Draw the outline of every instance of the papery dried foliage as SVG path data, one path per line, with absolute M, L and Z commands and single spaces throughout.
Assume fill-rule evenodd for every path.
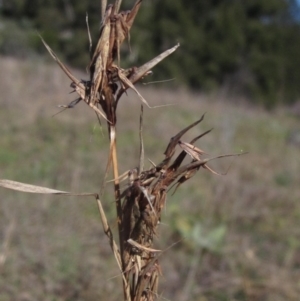
M 166 150 L 164 160 L 156 166 L 148 170 L 143 171 L 138 175 L 138 168 L 131 170 L 128 174 L 129 185 L 122 193 L 123 202 L 121 223 L 124 236 L 124 240 L 128 242 L 124 250 L 123 256 L 126 276 L 131 284 L 131 294 L 137 298 L 132 300 L 152 300 L 156 298 L 157 290 L 157 283 L 160 272 L 160 267 L 158 261 L 158 250 L 152 251 L 153 240 L 157 233 L 162 211 L 166 203 L 167 197 L 167 192 L 172 184 L 177 184 L 176 188 L 196 174 L 201 167 L 207 170 L 207 164 L 211 159 L 205 159 L 203 160 L 199 157 L 205 153 L 192 144 L 212 130 L 207 131 L 194 139 L 189 143 L 184 143 L 180 140 L 186 132 L 203 120 L 203 115 L 200 119 L 178 133 L 178 134 L 171 138 Z M 187 154 L 192 157 L 192 161 L 182 166 L 182 164 Z M 184 151 L 174 158 L 176 147 L 183 147 Z M 238 156 L 242 154 L 229 154 L 216 157 L 217 158 L 232 156 Z
M 125 70 L 120 67 L 120 48 L 125 39 L 128 39 L 130 35 L 130 30 L 143 0 L 137 0 L 131 11 L 116 13 L 116 5 L 108 5 L 102 21 L 99 38 L 93 53 L 91 61 L 88 67 L 90 78 L 89 80 L 78 80 L 59 59 L 55 53 L 43 39 L 42 40 L 46 48 L 65 73 L 72 81 L 71 86 L 79 95 L 79 100 L 83 100 L 99 114 L 109 122 L 114 125 L 116 122 L 116 110 L 119 99 L 128 88 L 133 89 L 138 95 L 140 99 L 146 106 L 151 107 L 133 85 L 152 72 L 151 69 L 161 61 L 172 53 L 178 48 L 178 44 L 159 55 L 155 58 L 140 67 L 132 67 Z M 74 106 L 73 102 L 65 107 L 70 108 Z
M 59 59 L 46 42 L 42 39 L 47 50 L 65 73 L 72 80 L 71 86 L 80 97 L 62 108 L 73 108 L 78 102 L 82 100 L 107 121 L 110 144 L 110 150 L 103 184 L 111 165 L 114 176 L 114 184 L 119 236 L 119 247 L 115 241 L 100 200 L 104 185 L 102 185 L 100 193 L 91 193 L 77 194 L 5 180 L 0 180 L 0 186 L 10 189 L 33 193 L 72 195 L 86 196 L 93 195 L 97 201 L 104 231 L 108 237 L 113 252 L 119 267 L 123 281 L 124 298 L 129 301 L 152 300 L 157 298 L 158 280 L 161 272 L 158 260 L 161 250 L 153 249 L 153 239 L 157 234 L 163 208 L 166 202 L 167 194 L 172 185 L 176 185 L 174 192 L 181 185 L 197 173 L 201 167 L 216 174 L 207 164 L 211 159 L 201 159 L 205 152 L 194 145 L 197 140 L 210 132 L 210 130 L 196 137 L 189 143 L 182 141 L 183 135 L 202 121 L 205 115 L 181 131 L 171 139 L 164 153 L 165 157 L 160 163 L 147 170 L 143 170 L 143 164 L 144 152 L 142 140 L 142 120 L 143 104 L 152 108 L 133 85 L 152 72 L 153 67 L 176 50 L 179 45 L 170 48 L 140 67 L 133 67 L 125 70 L 120 67 L 120 48 L 125 39 L 130 39 L 130 30 L 143 0 L 137 0 L 131 11 L 119 11 L 121 1 L 116 1 L 114 5 L 105 6 L 108 1 L 102 0 L 102 22 L 98 40 L 91 57 L 91 61 L 88 66 L 89 80 L 78 80 Z M 117 119 L 116 112 L 118 103 L 122 95 L 129 88 L 134 89 L 141 101 L 140 136 L 141 142 L 139 167 L 131 170 L 124 175 L 119 176 L 116 148 L 116 127 Z M 120 192 L 120 178 L 128 178 L 128 186 Z M 182 165 L 187 154 L 192 158 L 188 164 Z M 181 152 L 175 157 L 176 148 L 182 148 Z M 241 154 L 230 154 L 216 157 L 236 156 Z
M 41 194 L 63 195 L 70 196 L 94 196 L 97 194 L 93 193 L 74 193 L 63 191 L 53 189 L 45 187 L 27 184 L 15 181 L 0 179 L 0 187 L 1 187 L 17 191 L 30 193 Z

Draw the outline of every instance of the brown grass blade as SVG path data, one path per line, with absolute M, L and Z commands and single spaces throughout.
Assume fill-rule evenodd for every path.
M 136 83 L 139 80 L 149 71 L 160 62 L 175 51 L 180 45 L 179 42 L 178 44 L 171 48 L 165 51 L 156 57 L 145 64 L 137 68 L 135 71 L 129 78 L 132 83 Z
M 97 194 L 93 193 L 74 193 L 63 191 L 53 189 L 41 186 L 38 186 L 20 182 L 9 180 L 4 179 L 0 179 L 0 187 L 1 187 L 17 191 L 25 192 L 29 193 L 42 194 L 62 195 L 71 196 L 94 196 Z
M 192 159 L 200 161 L 200 155 L 206 154 L 205 152 L 193 145 L 179 140 L 178 143 L 181 148 L 188 154 L 192 157 Z
M 72 83 L 71 86 L 74 87 L 76 92 L 80 95 L 81 99 L 83 99 L 85 103 L 89 105 L 95 112 L 104 118 L 107 122 L 111 123 L 107 118 L 103 112 L 93 103 L 89 101 L 86 96 L 85 88 L 81 82 L 80 85 L 77 85 Z
M 139 169 L 139 175 L 144 169 L 144 151 L 143 134 L 143 105 L 141 105 L 140 116 L 139 134 L 140 142 L 140 152 Z
M 123 174 L 122 174 L 119 176 L 117 180 L 119 180 L 120 183 L 127 179 L 129 176 L 128 176 L 130 172 L 130 170 L 125 171 Z M 111 179 L 113 180 L 109 180 L 105 183 L 110 183 L 115 181 L 117 179 Z
M 228 172 L 233 162 L 233 160 L 232 160 L 226 171 L 227 172 L 221 173 L 217 172 L 208 166 L 207 164 L 203 165 L 203 168 L 206 169 L 212 173 L 216 175 L 218 175 L 222 176 L 227 175 Z
M 148 192 L 147 189 L 142 186 L 138 186 L 138 187 L 142 193 L 143 193 L 147 200 L 151 209 L 154 213 L 156 215 L 153 205 L 152 206 L 151 196 Z
M 106 183 L 108 183 L 107 179 L 108 175 L 112 160 L 113 144 L 115 142 L 110 141 L 110 147 L 107 161 L 105 170 L 104 175 L 100 188 L 100 193 L 99 191 L 100 196 L 103 196 L 106 185 Z M 115 178 L 114 177 L 113 182 L 116 183 L 116 181 L 119 183 L 122 177 L 122 175 Z
M 151 107 L 141 94 L 138 91 L 132 83 L 121 71 L 122 70 L 118 70 L 118 75 L 120 80 L 125 86 L 130 87 L 133 91 L 137 92 L 136 93 L 139 97 L 142 102 L 143 103 L 149 108 L 155 108 L 159 106 Z
M 107 220 L 106 215 L 103 208 L 102 203 L 98 195 L 96 198 L 101 219 L 102 223 L 103 229 L 105 233 L 108 237 L 110 242 L 110 244 L 114 253 L 119 267 L 122 272 L 122 267 L 120 254 L 116 243 L 115 242 L 113 238 L 113 234 Z
M 174 176 L 178 176 L 188 170 L 192 170 L 192 169 L 200 167 L 205 165 L 209 162 L 213 160 L 222 158 L 231 157 L 236 157 L 247 154 L 246 152 L 244 153 L 226 154 L 210 158 L 200 161 L 193 162 L 179 168 L 177 172 L 176 172 Z
M 206 164 L 205 165 L 204 163 L 203 168 L 208 170 L 209 171 L 213 174 L 218 175 L 226 175 L 227 174 L 227 170 L 225 173 L 219 173 L 215 171 Z
M 44 45 L 50 54 L 53 58 L 58 64 L 65 73 L 75 84 L 75 89 L 76 91 L 80 96 L 94 111 L 100 115 L 107 121 L 110 123 L 111 123 L 106 117 L 104 113 L 100 110 L 92 103 L 89 102 L 86 98 L 85 92 L 85 88 L 83 84 L 74 76 L 72 74 L 66 66 L 62 63 L 54 52 L 43 39 L 40 35 L 40 37 Z
M 174 154 L 176 145 L 177 145 L 182 136 L 189 130 L 193 127 L 200 123 L 204 118 L 205 114 L 203 114 L 201 118 L 187 127 L 181 131 L 176 135 L 172 137 L 169 143 L 165 152 L 164 153 L 167 158 L 169 158 Z
M 151 69 L 164 59 L 171 54 L 180 46 L 179 43 L 178 44 L 162 53 L 150 61 L 143 65 L 138 68 L 135 67 L 133 68 L 134 72 L 130 75 L 129 79 L 133 84 L 151 73 L 150 69 Z M 128 88 L 122 88 L 118 93 L 116 101 L 118 102 L 118 101 L 126 90 Z
M 109 23 L 109 27 L 110 26 L 110 22 L 109 19 L 112 12 L 113 5 L 108 5 L 107 9 L 106 9 L 104 17 L 102 21 L 100 32 L 100 35 L 95 49 L 93 54 L 92 59 L 89 66 L 89 69 L 94 65 L 104 44 L 102 36 L 103 36 L 103 32 Z
M 134 5 L 131 11 L 130 12 L 127 16 L 126 21 L 128 29 L 128 31 L 130 30 L 132 26 L 136 16 L 138 12 L 142 2 L 142 0 L 137 0 Z
M 107 122 L 111 124 L 112 122 L 109 120 L 107 118 L 103 112 L 94 104 L 93 103 L 89 103 L 89 102 L 85 100 L 85 101 L 93 110 L 104 118 Z
M 158 253 L 162 252 L 162 250 L 152 249 L 153 248 L 148 248 L 142 245 L 131 239 L 128 239 L 127 242 L 133 246 L 141 250 L 148 252 L 154 253 Z
M 90 101 L 95 104 L 96 100 L 96 95 L 99 90 L 102 90 L 103 78 L 106 68 L 109 55 L 109 49 L 110 43 L 109 45 L 111 26 L 109 17 L 107 17 L 102 31 L 101 36 L 97 44 L 92 60 L 90 68 L 91 78 L 91 86 Z M 109 14 L 109 12 L 106 13 Z
M 119 177 L 119 172 L 117 155 L 116 140 L 116 127 L 113 125 L 109 125 L 109 132 L 110 146 L 109 157 L 105 173 L 104 180 L 104 182 L 107 176 L 109 166 L 112 164 L 113 173 L 114 179 L 114 190 L 116 205 L 117 216 L 118 222 L 118 228 L 120 247 L 120 253 L 123 254 L 124 248 L 124 241 L 123 237 L 124 233 L 122 227 L 121 228 L 122 218 L 122 207 L 121 200 L 120 183 L 118 179 Z M 127 286 L 124 285 L 124 289 L 127 290 Z
M 98 195 L 96 198 L 103 228 L 103 229 L 105 233 L 109 239 L 110 245 L 113 252 L 119 268 L 121 272 L 123 283 L 124 293 L 126 296 L 126 300 L 131 300 L 130 295 L 129 286 L 126 278 L 123 272 L 122 263 L 122 261 L 119 249 L 113 237 L 113 234 L 107 220 L 106 215 L 103 208 L 102 203 Z
M 70 71 L 59 59 L 55 53 L 50 47 L 44 40 L 41 36 L 40 34 L 39 36 L 45 47 L 48 51 L 49 53 L 52 57 L 58 64 L 60 67 L 69 78 L 77 85 L 82 85 L 78 79 L 74 76 L 73 75 Z
M 139 279 L 139 283 L 137 286 L 137 290 L 135 294 L 135 297 L 134 301 L 136 301 L 143 300 L 142 298 L 142 295 L 146 287 L 149 287 L 149 281 L 150 281 L 149 277 L 146 277 L 146 276 L 157 262 L 157 258 L 164 252 L 160 252 L 162 253 L 157 254 L 150 260 L 144 268 Z M 147 298 L 146 298 L 145 300 L 156 300 L 152 298 L 151 299 Z
M 114 12 L 116 15 L 119 11 L 121 6 L 122 0 L 116 0 L 114 6 Z
M 102 21 L 104 18 L 107 4 L 107 0 L 101 0 L 101 17 Z
M 176 186 L 173 193 L 171 194 L 174 195 L 177 190 L 181 184 L 182 184 L 188 180 L 195 175 L 198 170 L 198 168 L 196 168 L 191 170 L 190 170 L 185 173 L 182 177 L 180 177 L 176 183 L 170 187 L 169 192 L 176 184 Z
M 116 17 L 115 26 L 115 34 L 114 39 L 115 39 L 117 54 L 118 60 L 118 64 L 120 67 L 120 49 L 121 45 L 125 39 L 125 38 L 129 36 L 129 29 L 127 24 L 125 21 L 125 16 L 123 12 Z
M 168 170 L 177 170 L 178 168 L 181 164 L 185 158 L 187 153 L 184 151 L 182 151 L 174 161 L 170 167 L 169 166 Z M 201 134 L 190 141 L 190 144 L 193 144 L 199 139 L 207 134 L 213 130 L 211 129 Z
M 128 87 L 135 91 L 136 93 L 139 97 L 142 102 L 143 103 L 149 108 L 151 109 L 164 107 L 173 105 L 174 104 L 170 104 L 155 106 L 150 106 L 149 104 L 139 92 L 132 83 L 126 76 L 122 71 L 123 70 L 118 69 L 118 73 L 119 79 L 124 86 L 125 84 L 125 88 L 121 89 L 119 93 L 118 94 L 116 102 L 117 101 L 118 101 L 124 91 L 126 91 Z
M 95 65 L 98 57 L 102 50 L 104 46 L 107 41 L 107 36 L 109 36 L 108 28 L 110 32 L 110 16 L 112 12 L 112 4 L 108 5 L 101 25 L 100 34 L 96 47 L 93 54 L 92 59 L 89 66 L 89 69 L 93 68 Z M 91 76 L 93 73 L 93 71 L 91 71 Z
M 193 144 L 198 140 L 209 133 L 213 130 L 213 128 L 211 129 L 206 131 L 198 136 L 194 138 L 190 141 L 190 144 Z

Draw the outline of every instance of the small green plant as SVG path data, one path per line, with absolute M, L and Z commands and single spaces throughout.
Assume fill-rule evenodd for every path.
M 158 284 L 160 273 L 159 257 L 164 251 L 153 248 L 153 240 L 158 232 L 162 210 L 166 204 L 167 192 L 174 187 L 173 194 L 185 182 L 195 175 L 201 167 L 215 174 L 218 174 L 208 166 L 208 162 L 216 158 L 235 156 L 231 154 L 223 155 L 213 158 L 201 159 L 205 152 L 194 145 L 201 138 L 210 132 L 209 130 L 201 134 L 188 143 L 182 140 L 183 135 L 203 121 L 204 115 L 171 138 L 164 153 L 164 159 L 158 164 L 152 163 L 151 169 L 144 169 L 143 122 L 143 106 L 151 107 L 134 85 L 150 73 L 152 68 L 176 50 L 179 45 L 170 48 L 142 66 L 129 68 L 125 70 L 120 67 L 120 48 L 125 39 L 129 38 L 131 28 L 143 0 L 137 0 L 131 11 L 119 11 L 121 0 L 117 0 L 113 5 L 107 5 L 106 1 L 102 0 L 102 22 L 98 41 L 92 52 L 92 41 L 89 31 L 91 55 L 91 60 L 88 68 L 90 76 L 88 80 L 78 80 L 59 59 L 46 42 L 41 39 L 49 53 L 72 82 L 71 86 L 79 97 L 62 109 L 73 108 L 79 101 L 84 101 L 90 108 L 96 112 L 98 119 L 103 118 L 107 124 L 110 145 L 105 175 L 98 192 L 77 194 L 8 180 L 0 180 L 0 186 L 29 193 L 58 194 L 69 196 L 79 195 L 83 197 L 92 196 L 97 200 L 99 210 L 104 231 L 108 238 L 113 253 L 119 268 L 123 283 L 124 300 L 130 301 L 153 300 L 158 297 Z M 119 171 L 117 153 L 117 109 L 122 96 L 128 88 L 136 92 L 141 101 L 140 122 L 139 132 L 140 136 L 140 157 L 137 166 L 120 176 Z M 107 180 L 107 174 L 112 168 L 114 177 L 113 181 L 118 229 L 118 242 L 114 239 L 115 235 L 108 223 L 101 201 Z M 224 233 L 224 229 L 218 229 L 210 233 L 206 240 L 193 238 L 202 247 L 217 249 Z M 119 183 L 125 179 L 129 182 L 122 191 Z M 189 162 L 184 164 L 184 160 L 188 154 L 192 158 Z M 196 237 L 202 231 L 199 227 L 194 229 Z M 182 151 L 176 156 L 178 147 Z

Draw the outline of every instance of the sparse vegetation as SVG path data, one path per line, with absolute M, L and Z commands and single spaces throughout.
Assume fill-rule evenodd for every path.
M 198 268 L 187 296 L 180 296 L 192 300 L 293 300 L 298 301 L 300 290 L 298 280 L 300 275 L 299 258 L 300 253 L 298 223 L 300 211 L 299 166 L 298 161 L 300 149 L 287 142 L 290 131 L 298 128 L 298 120 L 284 107 L 271 114 L 253 107 L 246 107 L 240 98 L 234 106 L 220 94 L 212 97 L 180 91 L 159 90 L 155 85 L 146 88 L 138 87 L 145 98 L 152 100 L 152 105 L 177 101 L 177 105 L 157 110 L 146 110 L 144 118 L 145 156 L 156 162 L 162 159 L 162 150 L 170 137 L 199 116 L 198 111 L 207 112 L 207 117 L 199 127 L 203 130 L 214 127 L 213 131 L 201 141 L 201 147 L 216 155 L 220 144 L 225 151 L 249 150 L 247 157 L 235 161 L 225 177 L 217 177 L 206 173 L 192 179 L 187 186 L 182 185 L 168 202 L 156 247 L 162 250 L 180 240 L 161 260 L 163 274 L 162 280 L 163 298 L 178 299 L 179 292 L 189 284 L 185 281 L 194 263 Z M 121 278 L 99 223 L 99 215 L 94 202 L 77 198 L 52 197 L 29 195 L 1 189 L 1 256 L 2 260 L 0 282 L 1 300 L 31 300 L 35 299 L 52 300 L 89 300 L 108 298 L 118 301 L 122 296 L 120 290 L 116 290 Z M 1 178 L 8 178 L 75 192 L 92 190 L 99 185 L 99 176 L 104 175 L 105 165 L 92 163 L 106 161 L 107 138 L 101 136 L 101 130 L 96 121 L 91 124 L 94 115 L 84 104 L 53 117 L 58 112 L 57 105 L 71 101 L 74 96 L 66 93 L 67 79 L 56 66 L 45 66 L 44 62 L 23 62 L 8 58 L 0 58 L 2 68 L 0 110 L 1 129 L 0 138 L 1 151 L 0 156 Z M 132 108 L 139 110 L 138 98 L 130 93 L 121 103 L 119 121 L 124 126 L 120 129 L 119 150 L 120 170 L 125 171 L 137 164 L 139 139 L 137 131 L 139 120 Z M 110 222 L 115 231 L 116 225 L 112 203 L 108 187 L 104 204 Z M 214 161 L 214 169 L 226 171 L 230 161 Z M 202 243 L 197 243 L 192 235 L 198 231 Z M 199 255 L 199 244 L 201 248 L 198 265 L 193 260 Z M 193 130 L 187 137 L 191 138 L 199 132 Z M 8 243 L 4 253 L 4 241 Z M 154 87 L 156 97 L 152 98 Z
M 170 290 L 167 298 L 175 297 L 180 300 L 198 299 L 273 300 L 282 297 L 292 300 L 298 296 L 299 286 L 293 277 L 298 273 L 297 260 L 297 233 L 291 233 L 290 223 L 298 219 L 297 200 L 283 189 L 289 186 L 299 194 L 297 169 L 286 161 L 285 170 L 272 150 L 290 152 L 293 157 L 298 152 L 287 145 L 288 130 L 262 111 L 254 115 L 251 107 L 246 113 L 242 107 L 234 107 L 202 97 L 203 110 L 205 105 L 220 125 L 216 136 L 201 136 L 201 150 L 193 145 L 200 136 L 195 128 L 204 118 L 199 119 L 199 104 L 180 100 L 181 91 L 165 94 L 164 101 L 170 96 L 180 107 L 180 115 L 177 108 L 160 108 L 163 113 L 148 111 L 152 126 L 143 129 L 156 139 L 145 139 L 145 150 L 151 150 L 151 162 L 162 162 L 143 169 L 145 163 L 140 134 L 142 116 L 131 110 L 125 101 L 132 102 L 133 95 L 119 103 L 120 95 L 130 87 L 137 93 L 139 102 L 149 105 L 132 84 L 146 74 L 152 65 L 128 70 L 121 69 L 112 62 L 119 59 L 119 47 L 128 34 L 140 2 L 138 0 L 131 13 L 116 15 L 118 10 L 110 6 L 104 15 L 100 38 L 89 66 L 90 81 L 78 81 L 64 66 L 45 42 L 46 48 L 73 82 L 71 86 L 87 104 L 107 121 L 110 145 L 107 149 L 109 159 L 95 154 L 108 143 L 99 144 L 102 128 L 96 122 L 93 130 L 90 126 L 90 116 L 77 120 L 67 132 L 62 129 L 72 123 L 57 116 L 47 122 L 43 110 L 45 105 L 31 99 L 48 90 L 52 101 L 54 94 L 48 72 L 33 70 L 33 77 L 40 75 L 41 84 L 27 94 L 31 101 L 18 107 L 23 114 L 28 107 L 30 113 L 18 124 L 12 125 L 9 114 L 3 114 L 4 130 L 15 134 L 2 135 L 4 147 L 0 159 L 15 166 L 31 163 L 29 168 L 7 168 L 11 175 L 1 177 L 32 183 L 52 180 L 49 186 L 60 190 L 50 191 L 36 187 L 23 185 L 20 190 L 69 195 L 60 189 L 73 190 L 73 197 L 87 186 L 87 191 L 95 191 L 95 187 L 101 186 L 100 193 L 86 194 L 96 196 L 105 233 L 109 239 L 101 236 L 101 254 L 95 248 L 101 234 L 92 205 L 86 201 L 73 202 L 66 200 L 53 201 L 43 197 L 38 206 L 24 196 L 11 211 L 10 193 L 3 201 L 3 239 L 0 261 L 4 298 L 18 298 L 22 299 L 43 298 L 67 300 L 105 298 L 120 299 L 122 293 L 109 284 L 118 279 L 123 282 L 123 295 L 126 300 L 152 300 L 158 297 L 158 278 L 161 272 L 156 253 L 166 258 L 165 265 L 169 277 L 175 279 L 166 285 Z M 221 141 L 225 150 L 254 150 L 249 165 L 235 161 L 231 177 L 216 181 L 208 175 L 194 186 L 180 186 L 202 167 L 209 170 L 228 170 L 229 162 L 215 161 L 213 169 L 200 157 L 206 149 L 213 150 L 217 139 Z M 135 127 L 130 122 L 122 127 L 120 151 L 125 164 L 119 170 L 116 143 L 116 106 L 120 112 L 135 120 Z M 115 196 L 105 195 L 105 208 L 102 207 L 103 183 L 99 178 L 99 166 L 103 166 L 102 177 L 106 180 L 111 160 Z M 157 228 L 166 203 L 166 193 L 171 184 L 176 185 L 173 191 L 177 190 L 173 200 L 168 202 L 167 223 L 161 223 L 159 234 Z M 119 269 L 107 271 L 107 260 L 99 262 L 99 255 L 110 255 L 108 244 L 114 253 Z M 19 63 L 16 74 L 21 89 L 24 82 L 21 70 L 25 65 L 24 74 L 32 72 L 32 66 Z M 23 244 L 33 235 L 41 239 L 34 240 L 36 253 L 24 251 Z M 287 200 L 292 210 L 288 220 L 281 217 L 279 209 Z M 249 136 L 242 140 L 250 132 L 265 139 L 253 149 Z M 120 170 L 127 170 L 128 186 L 120 187 Z M 181 136 L 187 132 L 194 138 L 190 143 L 181 141 Z M 1 180 L 1 186 L 17 188 L 16 184 Z M 29 160 L 18 157 L 22 145 Z M 289 286 L 278 287 L 291 273 Z M 31 281 L 40 285 L 22 292 Z M 159 145 L 168 146 L 162 159 Z M 53 84 L 60 91 L 61 84 L 58 76 Z M 113 233 L 119 233 L 119 245 L 112 238 Z M 17 90 L 12 88 L 11 100 L 14 95 L 19 103 Z M 277 115 L 292 124 L 294 118 Z M 29 140 L 22 134 L 28 124 Z M 101 267 L 106 270 L 107 279 L 103 281 Z M 132 157 L 133 145 L 141 149 Z M 10 104 L 1 101 L 4 108 L 9 112 Z M 225 114 L 224 106 L 233 112 L 232 116 Z M 21 265 L 25 278 L 16 272 Z M 117 218 L 112 210 L 112 203 L 116 204 Z M 272 166 L 272 177 L 264 171 Z M 87 143 L 86 132 L 90 132 L 92 139 Z M 152 90 L 142 89 L 145 94 L 153 95 Z M 16 266 L 13 259 L 14 253 L 20 264 Z M 183 165 L 187 153 L 192 158 Z M 52 251 L 57 255 L 49 262 Z M 17 284 L 8 286 L 6 279 Z M 156 90 L 155 97 L 165 92 Z M 45 149 L 41 148 L 40 139 L 45 143 Z M 123 19 L 121 32 L 118 22 Z M 83 166 L 73 163 L 82 160 Z M 7 93 L 10 82 L 3 89 Z M 161 99 L 156 99 L 157 104 L 161 106 Z M 51 247 L 49 241 L 58 242 Z M 87 220 L 86 227 L 79 226 Z M 54 228 L 47 233 L 47 226 Z M 257 203 L 262 195 L 263 203 Z M 67 227 L 63 226 L 66 221 L 70 222 Z M 174 51 L 174 46 L 165 55 Z M 119 91 L 115 82 L 120 82 Z M 73 121 L 77 107 L 71 117 Z M 18 235 L 17 228 L 24 233 Z M 66 107 L 73 108 L 74 102 Z M 178 146 L 183 149 L 177 154 Z M 64 233 L 64 240 L 58 239 Z M 32 156 L 33 150 L 38 156 Z

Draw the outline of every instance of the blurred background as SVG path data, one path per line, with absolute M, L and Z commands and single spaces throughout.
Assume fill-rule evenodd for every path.
M 257 0 L 235 1 L 191 1 L 187 4 L 185 0 L 171 1 L 148 0 L 144 2 L 134 27 L 129 44 L 123 46 L 123 66 L 141 64 L 178 42 L 182 45 L 176 53 L 175 59 L 178 63 L 168 60 L 154 74 L 155 79 L 176 78 L 177 82 L 192 89 L 204 91 L 212 91 L 222 87 L 232 93 L 246 95 L 254 102 L 261 103 L 270 108 L 279 103 L 294 103 L 300 95 L 299 81 L 300 77 L 299 63 L 300 41 L 300 12 L 298 0 L 275 0 L 263 1 Z M 27 58 L 44 55 L 45 51 L 36 32 L 41 33 L 44 38 L 71 66 L 84 69 L 89 59 L 88 50 L 88 40 L 85 17 L 88 12 L 90 28 L 95 42 L 100 27 L 99 14 L 99 1 L 95 0 L 82 1 L 68 0 L 45 1 L 41 0 L 0 0 L 1 17 L 0 30 L 0 54 L 23 58 Z M 125 11 L 133 6 L 134 0 L 124 1 L 123 7 Z
M 153 75 L 137 88 L 151 105 L 177 104 L 173 106 L 145 111 L 144 123 L 145 155 L 156 163 L 160 161 L 170 138 L 205 112 L 205 120 L 184 139 L 188 141 L 201 132 L 214 128 L 210 134 L 201 139 L 197 145 L 211 156 L 232 152 L 249 151 L 247 155 L 234 159 L 223 159 L 212 162 L 211 167 L 227 175 L 217 176 L 203 170 L 169 197 L 155 248 L 165 249 L 174 244 L 160 259 L 162 269 L 161 286 L 161 300 L 238 301 L 268 301 L 299 300 L 300 292 L 300 101 L 300 12 L 298 0 L 226 0 L 220 1 L 144 0 L 132 30 L 129 43 L 124 43 L 121 55 L 121 67 L 138 66 L 179 42 L 181 47 L 152 71 Z M 87 12 L 94 45 L 97 40 L 100 24 L 100 1 L 47 0 L 0 0 L 0 177 L 75 192 L 94 192 L 99 189 L 107 160 L 108 143 L 105 124 L 99 125 L 95 114 L 83 103 L 58 115 L 57 105 L 68 103 L 76 97 L 70 93 L 70 81 L 49 57 L 38 36 L 37 31 L 79 78 L 87 79 L 86 67 L 89 61 L 89 46 L 85 20 Z M 101 226 L 96 204 L 93 199 L 35 196 L 0 189 L 0 300 L 118 300 L 122 298 L 120 274 Z M 119 111 L 119 155 L 121 173 L 138 165 L 139 143 L 139 99 L 131 92 L 121 100 Z M 108 186 L 103 200 L 112 228 L 116 230 L 112 186 Z M 130 9 L 135 1 L 124 0 L 122 10 Z

